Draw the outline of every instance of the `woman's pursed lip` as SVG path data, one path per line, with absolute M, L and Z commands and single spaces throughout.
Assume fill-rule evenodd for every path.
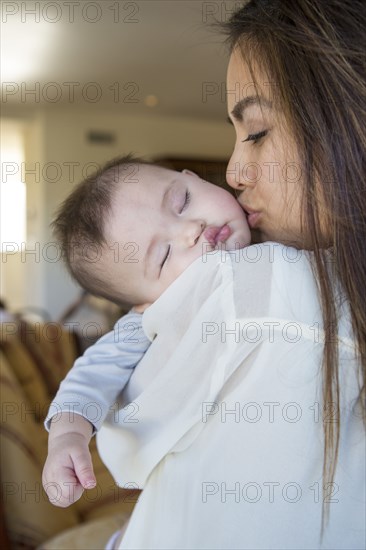
M 258 212 L 255 212 L 247 214 L 247 220 L 248 224 L 252 229 L 256 227 L 257 227 L 260 215 L 260 213 Z
M 245 205 L 241 204 L 242 207 L 247 216 L 247 220 L 249 225 L 251 228 L 255 228 L 257 226 L 260 215 L 260 212 L 256 211 L 249 207 Z
M 241 204 L 240 202 L 240 204 L 244 211 L 248 214 L 255 214 L 259 213 L 259 212 L 249 207 L 244 204 Z

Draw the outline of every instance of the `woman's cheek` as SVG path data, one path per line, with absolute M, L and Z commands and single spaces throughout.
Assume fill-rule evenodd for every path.
M 245 165 L 242 169 L 245 181 L 246 181 L 250 184 L 254 184 L 258 183 L 261 179 L 263 174 L 262 173 L 262 169 L 258 162 L 250 162 Z

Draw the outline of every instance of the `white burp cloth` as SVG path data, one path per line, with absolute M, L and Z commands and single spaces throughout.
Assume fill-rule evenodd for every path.
M 135 370 L 122 396 L 118 410 L 111 411 L 105 423 L 97 435 L 99 453 L 119 486 L 143 488 L 150 474 L 167 453 L 187 447 L 205 427 L 205 420 L 224 385 L 238 367 L 246 370 L 246 359 L 260 348 L 263 357 L 271 354 L 271 345 L 276 338 L 276 354 L 283 356 L 281 375 L 284 384 L 314 384 L 314 377 L 318 377 L 317 386 L 321 389 L 321 373 L 312 369 L 296 370 L 295 380 L 291 369 L 297 342 L 307 340 L 306 353 L 313 353 L 319 365 L 323 348 L 322 337 L 322 319 L 316 288 L 309 261 L 309 253 L 284 246 L 277 243 L 268 242 L 232 252 L 216 251 L 197 260 L 185 271 L 143 315 L 143 328 L 153 343 Z M 340 326 L 342 335 L 341 353 L 352 358 L 354 353 L 349 325 Z M 356 388 L 351 383 L 350 391 L 353 396 Z

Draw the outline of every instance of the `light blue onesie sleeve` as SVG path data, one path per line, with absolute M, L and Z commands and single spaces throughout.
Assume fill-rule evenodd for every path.
M 61 384 L 57 393 L 49 408 L 44 424 L 47 431 L 49 431 L 51 419 L 62 412 L 76 413 L 89 420 L 94 427 L 93 434 L 100 429 L 112 405 L 129 380 L 134 368 L 142 358 L 151 343 L 142 329 L 142 314 L 131 311 L 117 321 L 113 330 L 103 336 L 93 345 L 88 348 L 82 357 L 78 358 Z

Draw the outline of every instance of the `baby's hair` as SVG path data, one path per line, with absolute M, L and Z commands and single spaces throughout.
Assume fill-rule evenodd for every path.
M 109 275 L 101 259 L 106 250 L 105 224 L 107 217 L 111 210 L 114 195 L 119 185 L 125 181 L 133 181 L 132 168 L 141 165 L 148 165 L 153 164 L 129 154 L 111 160 L 81 182 L 77 186 L 61 205 L 51 226 L 54 234 L 61 247 L 61 253 L 70 274 L 82 287 L 92 294 L 105 298 L 121 305 L 126 305 L 126 301 L 118 297 L 113 289 L 112 280 L 108 285 Z

